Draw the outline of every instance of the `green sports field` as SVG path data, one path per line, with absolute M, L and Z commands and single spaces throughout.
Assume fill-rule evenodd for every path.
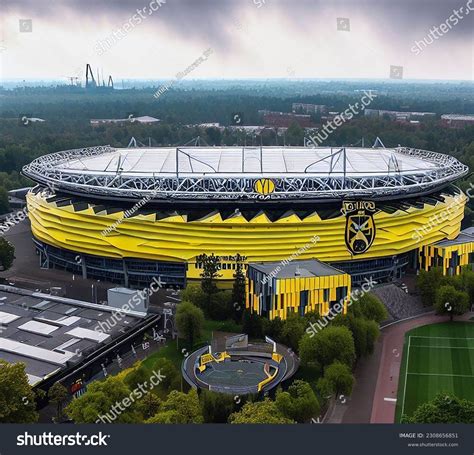
M 396 413 L 396 423 L 400 420 L 402 414 L 411 415 L 416 408 L 421 404 L 432 399 L 438 392 L 445 392 L 474 401 L 474 322 L 453 322 L 423 326 L 412 330 L 406 333 L 403 357 L 400 373 Z

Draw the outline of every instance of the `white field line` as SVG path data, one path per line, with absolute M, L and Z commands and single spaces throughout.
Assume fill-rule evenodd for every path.
M 454 374 L 450 374 L 430 373 L 420 373 L 410 372 L 409 375 L 431 376 L 435 376 L 452 377 L 461 377 L 474 378 L 474 375 L 470 375 Z
M 461 337 L 439 337 L 421 336 L 410 336 L 410 338 L 416 338 L 435 339 L 455 339 L 470 340 L 474 340 L 474 338 L 470 338 L 466 337 L 467 338 Z
M 474 350 L 474 347 L 460 347 L 442 346 L 424 345 L 415 345 L 411 347 L 414 348 L 423 348 L 442 349 L 461 349 Z
M 409 336 L 409 341 L 407 351 L 407 358 L 405 375 L 405 379 L 402 404 L 401 416 L 405 415 L 404 414 L 404 411 L 406 394 L 407 382 L 408 376 L 409 358 L 410 352 L 411 336 Z

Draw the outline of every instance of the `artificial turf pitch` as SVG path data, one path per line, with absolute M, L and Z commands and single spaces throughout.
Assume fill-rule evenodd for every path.
M 402 414 L 411 415 L 418 406 L 430 400 L 441 391 L 474 401 L 474 322 L 451 322 L 422 326 L 405 333 L 405 342 L 399 382 L 396 412 L 396 423 L 400 420 Z

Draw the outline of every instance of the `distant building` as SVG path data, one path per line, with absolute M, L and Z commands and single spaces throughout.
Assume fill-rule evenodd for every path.
M 325 105 L 310 104 L 300 103 L 293 103 L 292 106 L 292 111 L 293 113 L 304 114 L 321 114 L 326 112 L 327 110 L 327 106 Z
M 465 115 L 455 114 L 446 114 L 441 116 L 441 122 L 443 126 L 450 128 L 463 128 L 467 126 L 471 126 L 474 125 L 474 114 Z
M 109 119 L 91 119 L 89 123 L 93 126 L 97 126 L 105 124 L 117 124 L 121 125 L 130 123 L 151 124 L 160 122 L 160 119 L 155 118 L 150 116 L 145 116 L 135 117 L 131 116 L 127 118 Z
M 218 122 L 210 122 L 208 123 L 201 123 L 195 126 L 202 128 L 220 128 L 220 123 Z
M 437 114 L 433 112 L 425 112 L 407 111 L 407 112 L 387 110 L 369 109 L 365 109 L 364 114 L 367 117 L 381 117 L 388 116 L 391 120 L 398 121 L 406 122 L 417 119 L 434 118 Z
M 295 123 L 299 124 L 302 128 L 313 126 L 310 115 L 303 114 L 299 114 L 280 112 L 267 111 L 263 115 L 263 119 L 265 126 L 282 127 L 289 127 L 291 123 Z

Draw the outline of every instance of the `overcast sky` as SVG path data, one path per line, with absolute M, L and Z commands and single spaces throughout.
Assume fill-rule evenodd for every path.
M 171 78 L 188 67 L 210 47 L 213 52 L 191 72 L 185 78 L 389 78 L 391 65 L 402 66 L 404 79 L 442 79 L 473 80 L 474 66 L 474 0 L 165 0 L 108 0 L 0 0 L 1 16 L 0 41 L 1 79 L 57 78 L 73 75 L 83 76 L 86 61 L 118 80 L 122 78 L 139 78 L 154 79 Z M 450 26 L 434 38 L 426 38 L 431 28 L 447 21 Z M 341 26 L 351 30 L 338 30 L 338 18 L 342 18 Z M 424 39 L 432 44 L 413 47 Z M 455 8 L 458 12 L 457 25 L 452 15 Z

